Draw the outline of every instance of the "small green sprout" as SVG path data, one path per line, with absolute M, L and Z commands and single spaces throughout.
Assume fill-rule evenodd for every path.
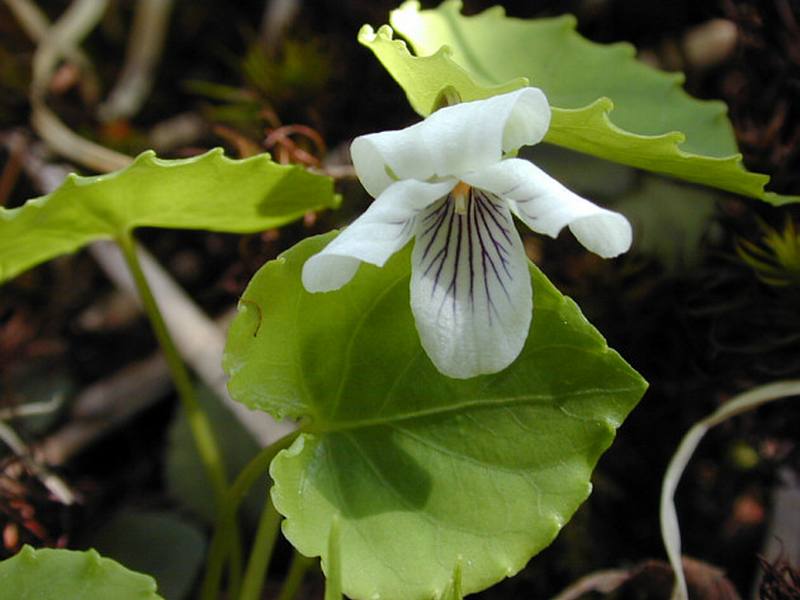
M 759 225 L 764 234 L 759 244 L 746 240 L 739 240 L 736 250 L 741 259 L 754 269 L 759 279 L 768 285 L 781 287 L 800 285 L 800 236 L 793 220 L 788 214 L 782 231 L 773 228 L 760 220 Z

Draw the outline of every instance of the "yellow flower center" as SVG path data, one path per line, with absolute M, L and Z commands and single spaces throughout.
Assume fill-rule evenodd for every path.
M 470 197 L 471 191 L 471 186 L 460 180 L 451 192 L 451 196 L 455 203 L 455 212 L 462 215 L 467 214 L 467 203 Z

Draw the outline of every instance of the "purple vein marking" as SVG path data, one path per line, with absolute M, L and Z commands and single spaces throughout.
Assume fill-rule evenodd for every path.
M 443 309 L 449 297 L 451 309 L 455 315 L 462 262 L 465 258 L 468 271 L 468 293 L 471 311 L 475 309 L 476 278 L 480 277 L 487 304 L 487 315 L 491 326 L 495 317 L 500 318 L 501 314 L 495 302 L 493 287 L 499 285 L 508 302 L 512 302 L 509 285 L 514 278 L 511 268 L 510 256 L 514 246 L 513 236 L 515 232 L 507 211 L 498 198 L 481 190 L 470 188 L 466 215 L 457 214 L 452 194 L 446 197 L 421 220 L 426 227 L 418 236 L 418 243 L 425 244 L 421 259 L 422 276 L 432 275 L 431 300 L 435 299 L 439 290 L 444 295 L 440 298 L 439 313 Z M 440 289 L 441 279 L 449 260 L 454 260 L 447 288 Z
M 496 203 L 492 197 L 484 193 L 479 193 L 478 196 L 482 208 L 487 206 L 492 209 L 491 213 L 487 212 L 495 224 L 501 231 L 508 242 L 512 243 L 509 226 L 506 215 Z M 501 224 L 498 220 L 499 218 L 507 224 L 505 225 Z
M 474 283 L 475 275 L 474 262 L 472 229 L 471 225 L 474 219 L 474 198 L 473 189 L 470 188 L 468 203 L 467 222 L 468 255 L 469 273 L 469 291 L 470 309 L 474 314 Z
M 453 276 L 452 274 L 451 282 L 446 291 L 445 298 L 449 295 L 452 300 L 452 312 L 454 316 L 456 312 L 457 284 L 458 273 L 461 260 L 462 237 L 464 218 L 462 215 L 457 215 L 457 239 L 455 256 L 454 261 Z
M 431 297 L 432 299 L 439 284 L 439 280 L 443 269 L 448 257 L 450 247 L 450 243 L 453 225 L 456 215 L 453 203 L 448 202 L 448 217 L 449 215 L 447 230 L 445 233 L 444 244 L 442 248 L 432 260 L 431 265 L 438 259 L 438 267 L 434 279 L 433 286 L 431 290 Z M 426 275 L 429 269 L 426 269 Z
M 419 237 L 424 238 L 431 233 L 431 237 L 426 246 L 422 258 L 422 262 L 426 259 L 429 252 L 448 213 L 448 203 L 446 198 L 441 201 L 440 206 L 426 216 L 423 222 L 428 221 L 431 217 L 436 216 L 436 218 Z
M 497 237 L 492 234 L 491 228 L 479 204 L 478 209 L 478 215 L 481 223 L 486 231 L 486 234 L 491 241 L 501 265 L 506 274 L 510 279 L 513 277 L 509 269 L 508 254 L 508 250 Z M 507 241 L 511 244 L 511 239 Z
M 480 220 L 486 230 L 486 234 L 492 242 L 499 260 L 508 277 L 512 279 L 512 275 L 509 270 L 508 255 L 508 249 L 502 244 L 501 240 L 493 235 L 489 222 L 486 218 L 487 214 L 481 201 L 477 206 Z M 500 229 L 509 244 L 513 243 L 507 232 L 494 218 L 489 215 L 492 221 L 498 229 Z
M 490 324 L 492 324 L 492 314 L 499 316 L 499 312 L 492 296 L 489 279 L 493 275 L 509 302 L 512 302 L 506 279 L 510 281 L 513 277 L 510 271 L 507 257 L 508 249 L 502 244 L 502 238 L 497 237 L 492 228 L 492 223 L 499 230 L 509 243 L 512 243 L 507 234 L 508 230 L 495 220 L 491 212 L 486 209 L 486 205 L 492 201 L 483 194 L 477 198 L 474 222 L 477 237 L 480 245 L 481 259 L 481 265 L 483 269 L 484 292 L 488 303 L 488 313 Z M 507 223 L 507 216 L 501 212 L 502 219 Z M 487 238 L 491 241 L 491 245 L 487 245 Z

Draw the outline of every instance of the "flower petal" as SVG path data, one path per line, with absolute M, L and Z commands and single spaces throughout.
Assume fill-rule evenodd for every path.
M 474 189 L 464 215 L 455 211 L 455 202 L 449 197 L 429 206 L 418 217 L 416 239 L 412 256 L 411 305 L 423 348 L 439 370 L 450 377 L 464 378 L 501 371 L 518 356 L 528 335 L 532 312 L 532 292 L 527 260 L 510 212 L 501 200 Z
M 357 137 L 351 145 L 351 154 L 356 172 L 361 182 L 371 195 L 377 196 L 396 179 L 428 180 L 434 177 L 447 177 L 486 166 L 500 160 L 504 151 L 515 150 L 523 145 L 539 143 L 546 133 L 550 123 L 550 108 L 544 93 L 537 88 L 528 87 L 484 100 L 462 103 L 440 109 L 421 122 L 402 130 L 377 133 Z
M 625 217 L 619 213 L 605 209 L 577 195 L 528 161 L 520 159 L 507 159 L 479 171 L 462 176 L 463 180 L 470 185 L 496 194 L 507 201 L 512 211 L 533 230 L 555 238 L 566 224 L 579 241 L 589 250 L 605 258 L 617 256 L 630 248 L 632 237 L 631 226 Z
M 320 252 L 307 260 L 303 267 L 302 276 L 303 285 L 309 292 L 322 292 L 338 289 L 353 278 L 361 261 L 382 266 L 390 256 L 403 247 L 414 234 L 418 215 L 426 206 L 447 195 L 456 184 L 455 180 L 433 184 L 411 180 L 393 183 L 373 202 L 367 210 Z

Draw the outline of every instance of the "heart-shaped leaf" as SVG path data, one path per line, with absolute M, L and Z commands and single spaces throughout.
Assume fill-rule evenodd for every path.
M 225 157 L 221 149 L 215 149 L 203 155 L 187 159 L 169 160 L 158 159 L 152 151 L 142 153 L 129 167 L 113 173 L 91 177 L 70 175 L 60 187 L 49 195 L 33 199 L 17 209 L 0 209 L 0 283 L 39 263 L 76 250 L 95 240 L 114 238 L 142 226 L 244 233 L 277 227 L 300 217 L 307 211 L 337 206 L 340 199 L 334 194 L 331 178 L 313 174 L 298 166 L 286 166 L 275 163 L 265 154 L 242 160 L 232 160 Z
M 337 518 L 343 592 L 353 598 L 433 599 L 456 585 L 467 595 L 520 570 L 531 557 L 548 545 L 589 493 L 591 470 L 646 387 L 644 380 L 615 353 L 570 300 L 562 296 L 536 267 L 531 265 L 535 306 L 531 334 L 519 358 L 503 372 L 466 380 L 449 379 L 438 372 L 421 347 L 409 307 L 410 247 L 396 254 L 382 269 L 363 264 L 355 278 L 339 291 L 309 295 L 300 284 L 301 265 L 333 238 L 329 235 L 307 239 L 261 269 L 250 282 L 231 327 L 224 362 L 233 398 L 276 415 L 301 418 L 303 434 L 271 463 L 274 504 L 285 517 L 284 532 L 301 553 L 328 561 L 328 533 Z
M 0 563 L 0 597 L 9 599 L 66 600 L 164 600 L 156 592 L 156 581 L 151 577 L 128 570 L 113 560 L 101 557 L 94 549 L 84 552 L 48 548 L 36 550 L 26 545 L 17 555 Z
M 500 6 L 471 17 L 462 16 L 460 0 L 448 0 L 435 10 L 420 10 L 418 2 L 407 2 L 391 14 L 391 25 L 408 40 L 418 56 L 412 56 L 403 42 L 392 39 L 393 30 L 385 25 L 376 33 L 366 25 L 359 34 L 359 41 L 371 49 L 404 90 L 413 108 L 424 117 L 435 109 L 443 90 L 454 88 L 463 100 L 481 99 L 529 84 L 542 88 L 553 107 L 552 123 L 545 141 L 610 160 L 753 197 L 778 205 L 800 201 L 800 196 L 782 196 L 763 190 L 769 176 L 748 172 L 743 166 L 723 102 L 695 100 L 682 91 L 683 75 L 661 72 L 635 60 L 635 49 L 628 44 L 599 45 L 577 34 L 573 16 L 531 20 L 508 18 Z

